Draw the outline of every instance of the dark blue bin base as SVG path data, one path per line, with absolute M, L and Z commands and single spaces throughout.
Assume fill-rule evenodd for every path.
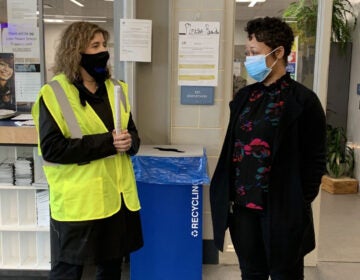
M 141 213 L 144 241 L 144 247 L 130 255 L 130 280 L 197 280 L 202 279 L 202 185 L 193 186 L 191 185 L 180 185 L 150 184 L 137 182 L 138 186 L 139 196 L 142 208 Z

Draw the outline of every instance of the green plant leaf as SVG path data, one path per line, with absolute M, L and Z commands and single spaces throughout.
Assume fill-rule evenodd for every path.
M 331 42 L 338 42 L 343 53 L 345 52 L 346 47 L 346 43 L 352 41 L 352 33 L 356 26 L 357 22 L 357 17 L 353 7 L 349 0 L 333 0 L 332 21 Z M 284 10 L 283 15 L 284 19 L 288 18 L 297 21 L 297 26 L 295 34 L 299 36 L 305 43 L 307 37 L 316 36 L 317 13 L 318 1 L 316 0 L 300 0 L 296 2 L 293 2 Z
M 327 138 L 326 169 L 329 176 L 337 178 L 343 176 L 348 176 L 353 177 L 354 163 L 355 162 L 354 149 L 346 145 L 347 139 L 344 128 L 340 127 L 333 127 L 327 124 L 327 129 L 326 134 Z

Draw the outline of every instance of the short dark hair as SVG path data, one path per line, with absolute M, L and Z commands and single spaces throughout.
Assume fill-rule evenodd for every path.
M 245 30 L 248 34 L 248 38 L 251 40 L 253 33 L 257 41 L 262 42 L 266 45 L 270 47 L 272 50 L 280 46 L 284 46 L 284 59 L 287 64 L 287 58 L 291 51 L 291 48 L 294 41 L 294 35 L 292 30 L 290 26 L 286 22 L 279 18 L 275 17 L 265 17 L 263 18 L 257 18 L 249 21 L 246 25 Z

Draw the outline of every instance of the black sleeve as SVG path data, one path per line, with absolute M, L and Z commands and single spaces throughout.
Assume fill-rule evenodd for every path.
M 303 168 L 302 172 L 303 184 L 303 190 L 304 198 L 306 203 L 311 203 L 318 194 L 322 176 L 325 174 L 326 166 L 326 119 L 324 111 L 319 100 L 314 93 L 313 99 L 309 102 L 304 111 L 302 124 L 303 132 L 302 134 L 303 144 L 302 150 L 303 154 Z
M 137 129 L 133 120 L 132 117 L 131 113 L 130 112 L 130 116 L 127 129 L 128 131 L 131 135 L 132 140 L 132 144 L 131 148 L 127 151 L 127 154 L 131 155 L 131 156 L 136 154 L 138 152 L 140 145 L 140 140 Z
M 117 152 L 113 144 L 113 139 L 112 132 L 84 136 L 80 139 L 75 139 L 65 138 L 42 99 L 40 102 L 39 125 L 39 132 L 40 144 L 43 158 L 47 161 L 56 163 L 65 164 L 76 163 L 81 164 L 116 154 Z

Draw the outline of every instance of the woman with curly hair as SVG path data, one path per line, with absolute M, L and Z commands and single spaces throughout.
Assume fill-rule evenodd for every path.
M 42 87 L 32 111 L 39 137 L 39 150 L 44 160 L 44 169 L 49 186 L 51 218 L 50 230 L 51 242 L 51 264 L 50 279 L 81 279 L 84 265 L 97 265 L 96 279 L 120 279 L 122 259 L 131 252 L 140 248 L 143 244 L 139 211 L 140 205 L 137 193 L 135 178 L 130 156 L 136 154 L 139 148 L 140 141 L 136 127 L 132 119 L 127 91 L 127 84 L 110 78 L 110 72 L 107 64 L 109 57 L 107 46 L 109 35 L 107 31 L 97 25 L 87 22 L 75 22 L 67 27 L 64 31 L 57 49 L 54 69 L 56 74 L 50 82 Z M 121 108 L 121 131 L 115 130 L 115 108 Z M 121 101 L 115 98 L 115 84 L 121 89 Z
M 272 280 L 303 280 L 304 256 L 315 248 L 315 243 L 311 203 L 318 194 L 321 178 L 325 171 L 325 132 L 326 124 L 324 111 L 315 93 L 292 79 L 286 69 L 288 57 L 290 53 L 294 38 L 291 28 L 282 19 L 266 17 L 252 20 L 248 22 L 245 30 L 248 34 L 245 65 L 247 72 L 256 82 L 241 89 L 230 103 L 230 119 L 222 150 L 210 186 L 210 195 L 215 242 L 218 249 L 223 249 L 225 231 L 229 227 L 230 234 L 239 262 L 243 280 L 267 280 L 270 276 Z

